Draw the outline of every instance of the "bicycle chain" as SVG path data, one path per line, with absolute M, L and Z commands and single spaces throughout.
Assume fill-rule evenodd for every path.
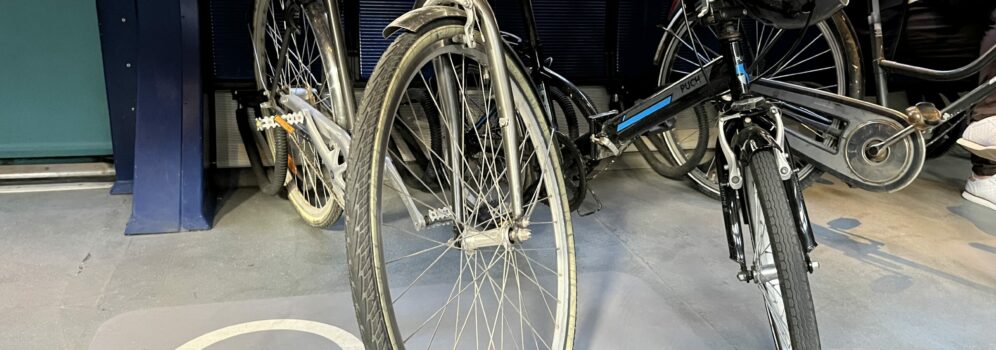
M 261 117 L 255 118 L 257 131 L 264 131 L 277 128 L 282 126 L 278 120 L 282 120 L 289 125 L 298 125 L 303 124 L 307 115 L 308 111 L 304 110 L 283 115 L 276 115 L 265 117 Z

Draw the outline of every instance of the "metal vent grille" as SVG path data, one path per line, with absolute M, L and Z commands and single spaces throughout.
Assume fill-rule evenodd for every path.
M 212 56 L 211 64 L 214 79 L 225 81 L 252 81 L 254 78 L 252 69 L 253 59 L 250 26 L 254 0 L 212 0 L 209 4 L 211 52 Z
M 605 0 L 535 0 L 534 6 L 539 34 L 544 45 L 544 55 L 554 57 L 554 68 L 578 83 L 593 83 L 603 81 L 606 76 L 605 43 Z M 400 15 L 411 9 L 414 0 L 372 0 L 360 2 L 360 58 L 361 78 L 368 79 L 379 58 L 392 40 L 382 38 L 382 29 Z M 503 0 L 492 2 L 502 30 L 522 35 L 524 26 L 518 0 Z
M 383 39 L 382 31 L 392 21 L 412 8 L 414 0 L 372 0 L 361 2 L 359 18 L 360 44 L 360 74 L 362 79 L 368 79 L 372 73 L 381 55 L 387 48 L 394 38 Z
M 236 122 L 236 117 L 235 112 L 237 108 L 237 102 L 234 100 L 232 92 L 227 90 L 219 90 L 214 92 L 215 138 L 215 159 L 218 168 L 249 167 L 249 163 Z

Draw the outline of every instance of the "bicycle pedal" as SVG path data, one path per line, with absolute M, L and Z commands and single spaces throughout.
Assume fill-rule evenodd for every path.
M 920 130 L 924 130 L 929 127 L 939 125 L 943 120 L 943 114 L 933 103 L 925 102 L 920 102 L 915 105 L 911 106 L 906 109 L 907 120 L 914 125 Z
M 256 127 L 258 131 L 263 131 L 280 127 L 284 128 L 289 132 L 293 132 L 293 128 L 292 125 L 296 125 L 303 124 L 305 119 L 305 114 L 308 111 L 300 111 L 283 115 L 276 115 L 265 117 L 259 117 L 255 118 Z

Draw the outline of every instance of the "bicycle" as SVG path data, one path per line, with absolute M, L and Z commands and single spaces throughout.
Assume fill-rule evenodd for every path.
M 347 245 L 354 301 L 363 339 L 369 348 L 397 348 L 438 345 L 460 347 L 479 345 L 494 347 L 510 343 L 560 349 L 572 347 L 576 307 L 574 252 L 561 155 L 537 89 L 503 41 L 491 8 L 485 0 L 432 0 L 393 21 L 384 34 L 400 33 L 378 64 L 361 104 L 348 174 Z M 748 17 L 742 2 L 699 1 L 694 18 L 719 29 L 723 55 L 702 63 L 694 71 L 626 110 L 587 115 L 593 131 L 574 141 L 593 145 L 588 158 L 595 161 L 619 155 L 624 147 L 643 134 L 669 127 L 678 112 L 714 99 L 724 112 L 718 121 L 720 192 L 731 259 L 740 265 L 738 280 L 757 284 L 764 298 L 775 343 L 778 347 L 819 348 L 819 337 L 807 274 L 817 265 L 807 255 L 816 246 L 792 161 L 779 102 L 754 95 L 736 20 Z M 384 185 L 384 166 L 428 168 L 434 170 L 433 185 L 421 182 L 415 193 L 430 225 L 419 226 L 419 215 L 392 215 L 403 208 L 390 199 L 404 196 L 402 189 Z M 826 0 L 807 12 L 818 23 L 844 5 Z M 428 94 L 440 121 L 438 133 L 430 129 L 434 113 L 411 101 Z M 530 252 L 549 252 L 542 277 L 537 275 Z M 418 142 L 399 142 L 398 131 L 421 136 Z M 522 284 L 529 284 L 527 300 L 537 307 L 522 307 Z M 453 339 L 437 337 L 441 325 L 453 331 Z M 747 261 L 744 232 L 750 232 L 751 260 Z M 462 338 L 471 317 L 474 339 Z M 809 20 L 797 20 L 790 26 L 807 27 Z M 493 278 L 491 269 L 500 265 L 501 278 Z M 513 297 L 504 295 L 509 284 L 516 286 Z M 473 297 L 461 297 L 473 286 Z

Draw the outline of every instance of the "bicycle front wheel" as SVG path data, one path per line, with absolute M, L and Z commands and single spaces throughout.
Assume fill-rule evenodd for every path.
M 779 175 L 774 150 L 761 150 L 753 155 L 747 168 L 745 188 L 748 209 L 753 258 L 750 268 L 753 280 L 762 293 L 775 344 L 780 349 L 820 349 L 820 344 L 816 317 L 808 279 L 808 268 L 799 238 L 785 186 Z
M 347 172 L 347 250 L 353 298 L 363 340 L 369 349 L 431 348 L 540 348 L 565 349 L 572 348 L 576 308 L 576 273 L 572 230 L 558 151 L 528 77 L 509 55 L 503 63 L 508 69 L 509 77 L 492 77 L 481 39 L 473 49 L 462 42 L 465 30 L 462 22 L 443 21 L 428 25 L 417 33 L 401 33 L 382 57 L 369 82 L 360 107 Z M 516 120 L 499 120 L 492 80 L 510 79 Z M 442 147 L 431 147 L 432 134 L 425 110 L 437 111 L 442 131 Z M 518 157 L 506 153 L 504 128 L 515 128 L 518 134 Z M 414 177 L 404 181 L 390 171 L 420 173 L 413 167 L 434 169 L 435 177 Z M 512 188 L 508 180 L 511 163 L 518 161 L 523 188 Z M 511 198 L 514 191 L 522 191 L 524 217 L 516 217 Z M 418 109 L 418 98 L 427 96 L 435 107 Z

